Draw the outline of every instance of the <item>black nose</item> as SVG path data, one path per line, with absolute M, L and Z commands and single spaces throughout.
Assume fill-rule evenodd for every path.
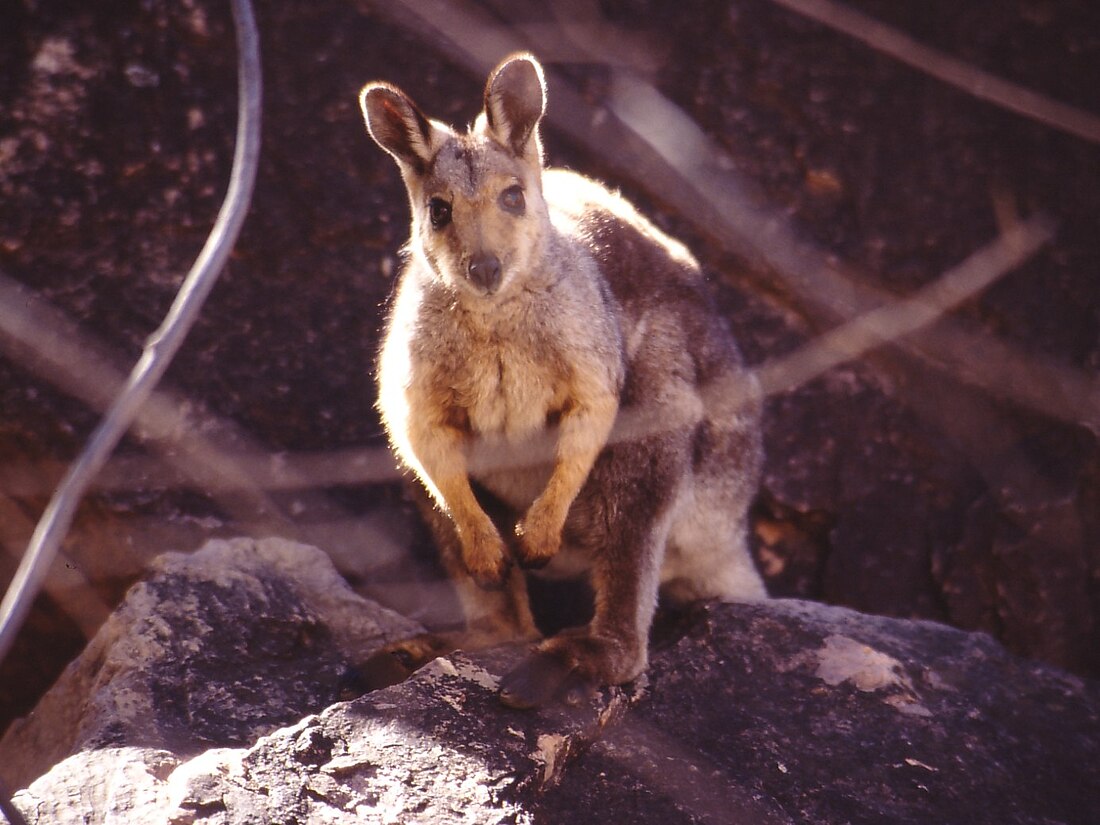
M 468 266 L 468 277 L 472 283 L 490 293 L 494 292 L 500 286 L 501 276 L 501 268 L 499 259 L 493 255 L 485 253 L 480 253 L 471 257 Z

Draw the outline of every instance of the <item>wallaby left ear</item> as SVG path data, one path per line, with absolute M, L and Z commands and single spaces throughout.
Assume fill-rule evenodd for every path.
M 496 139 L 519 157 L 534 147 L 537 156 L 542 157 L 538 137 L 538 124 L 545 111 L 545 83 L 541 66 L 531 54 L 521 53 L 508 57 L 491 73 L 485 89 L 484 104 L 487 126 Z
M 360 104 L 369 134 L 378 144 L 401 164 L 410 168 L 421 175 L 432 157 L 435 138 L 435 129 L 432 124 L 411 99 L 399 89 L 387 83 L 376 82 L 365 85 L 360 94 Z

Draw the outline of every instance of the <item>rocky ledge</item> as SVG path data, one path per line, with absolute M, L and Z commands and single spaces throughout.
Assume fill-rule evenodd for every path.
M 1093 822 L 1100 786 L 1100 685 L 1011 655 L 987 637 L 924 622 L 877 618 L 805 602 L 778 600 L 758 605 L 705 605 L 667 628 L 655 643 L 648 677 L 627 688 L 607 691 L 588 707 L 522 712 L 501 707 L 494 696 L 497 679 L 525 653 L 518 647 L 440 658 L 405 683 L 349 701 L 333 702 L 345 665 L 415 628 L 410 622 L 351 593 L 320 550 L 279 539 L 215 541 L 193 554 L 164 556 L 151 576 L 137 586 L 30 716 L 13 724 L 0 744 L 0 775 L 29 823 L 138 823 L 551 822 L 620 821 L 674 823 Z

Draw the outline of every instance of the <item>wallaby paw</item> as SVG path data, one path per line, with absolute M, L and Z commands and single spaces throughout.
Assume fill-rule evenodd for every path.
M 469 540 L 463 542 L 463 563 L 470 576 L 479 587 L 489 590 L 498 590 L 504 586 L 511 564 L 511 560 L 499 535 L 493 527 L 490 525 L 471 536 Z
M 501 699 L 504 704 L 518 708 L 538 707 L 553 701 L 562 701 L 571 705 L 578 705 L 594 695 L 600 687 L 626 682 L 638 675 L 645 666 L 645 646 L 638 649 L 615 638 L 591 635 L 586 628 L 572 628 L 542 642 L 534 653 L 501 680 Z
M 402 682 L 418 669 L 438 657 L 452 652 L 455 647 L 452 639 L 436 634 L 426 633 L 382 647 L 361 663 L 348 667 L 341 678 L 337 691 L 337 700 L 348 701 L 370 692 Z
M 593 636 L 585 628 L 573 628 L 564 631 L 540 644 L 534 653 L 502 679 L 500 697 L 504 704 L 517 708 L 537 707 L 557 699 L 571 705 L 578 705 L 594 695 L 600 687 L 630 682 L 644 670 L 646 662 L 645 643 L 636 643 L 610 636 Z
M 515 533 L 518 539 L 517 560 L 522 567 L 529 569 L 537 569 L 546 565 L 559 552 L 561 540 L 561 526 L 558 520 L 550 518 L 548 514 L 538 508 L 537 503 L 515 527 Z
M 507 580 L 511 564 L 509 557 L 502 556 L 497 563 L 491 566 L 475 568 L 467 567 L 470 576 L 477 586 L 485 590 L 497 591 L 503 588 Z

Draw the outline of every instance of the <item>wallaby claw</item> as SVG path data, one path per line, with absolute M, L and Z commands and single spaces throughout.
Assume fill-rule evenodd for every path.
M 497 567 L 483 570 L 468 570 L 470 576 L 477 586 L 484 590 L 495 591 L 501 590 L 505 586 L 511 566 L 511 560 L 503 556 Z
M 525 569 L 539 569 L 546 566 L 553 558 L 560 548 L 560 530 L 552 532 L 537 521 L 532 522 L 529 517 L 516 525 L 515 532 L 517 539 L 517 560 L 520 566 Z
M 573 706 L 579 705 L 595 694 L 596 685 L 577 668 L 560 655 L 545 651 L 537 651 L 501 679 L 500 701 L 507 706 L 518 709 L 530 709 L 543 706 L 559 699 Z

